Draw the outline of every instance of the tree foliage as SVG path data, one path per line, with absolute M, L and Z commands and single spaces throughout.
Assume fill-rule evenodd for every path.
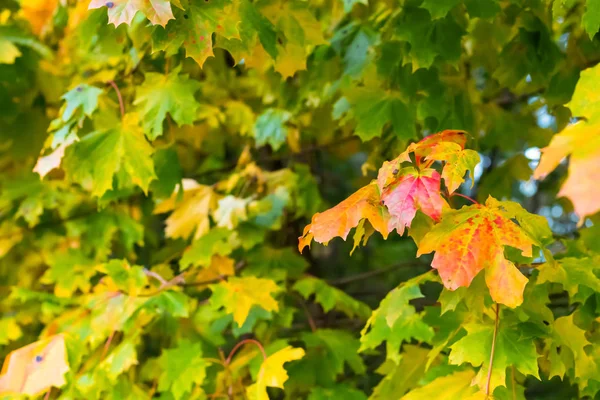
M 593 0 L 0 0 L 0 358 L 0 398 L 91 399 L 372 399 L 591 399 L 600 397 L 600 199 L 600 85 L 600 4 Z

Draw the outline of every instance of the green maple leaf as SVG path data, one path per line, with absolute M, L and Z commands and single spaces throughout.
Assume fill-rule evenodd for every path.
M 104 91 L 100 89 L 86 84 L 80 84 L 62 96 L 62 99 L 66 101 L 62 115 L 62 119 L 65 123 L 74 116 L 77 111 L 81 110 L 85 116 L 91 117 L 93 113 L 98 107 L 98 98 Z
M 105 7 L 108 9 L 108 21 L 118 27 L 122 22 L 130 26 L 136 13 L 140 12 L 148 18 L 152 23 L 164 26 L 170 20 L 174 18 L 171 7 L 171 2 L 167 0 L 92 0 L 89 5 L 88 9 L 95 9 Z M 179 4 L 179 0 L 172 0 L 175 5 Z
M 396 28 L 395 37 L 400 40 L 407 41 L 410 45 L 410 58 L 406 62 L 411 62 L 413 71 L 415 71 L 420 68 L 430 68 L 433 64 L 437 57 L 448 62 L 455 62 L 459 60 L 462 51 L 461 46 L 461 38 L 464 33 L 462 29 L 457 23 L 455 19 L 450 16 L 432 22 L 429 12 L 420 8 L 414 8 L 406 7 L 396 23 Z
M 135 347 L 136 343 L 132 340 L 126 340 L 121 343 L 99 364 L 99 368 L 103 370 L 108 378 L 113 382 L 115 382 L 118 376 L 125 372 L 134 365 L 138 365 L 137 353 Z
M 422 317 L 408 301 L 423 297 L 418 284 L 435 278 L 431 273 L 427 273 L 404 283 L 399 287 L 389 292 L 380 304 L 379 308 L 374 311 L 361 332 L 361 346 L 359 351 L 376 348 L 382 341 L 387 341 L 387 358 L 392 360 L 399 361 L 398 351 L 403 342 L 414 339 L 428 343 L 434 336 L 434 330 L 424 322 Z
M 176 10 L 176 19 L 168 23 L 164 28 L 156 27 L 152 35 L 153 43 L 153 50 L 163 50 L 169 55 L 177 54 L 180 48 L 185 48 L 187 57 L 191 57 L 202 67 L 207 58 L 213 56 L 212 36 L 215 32 L 226 38 L 239 38 L 238 26 L 240 19 L 238 9 L 239 3 L 232 0 L 213 0 L 209 1 L 182 1 L 183 10 Z
M 342 330 L 324 329 L 319 329 L 314 332 L 306 332 L 302 334 L 301 338 L 306 344 L 307 353 L 301 362 L 296 363 L 295 368 L 311 370 L 315 373 L 317 382 L 324 382 L 335 381 L 337 376 L 344 374 L 346 364 L 357 374 L 364 374 L 366 370 L 365 366 L 361 357 L 357 352 L 360 344 L 356 338 L 348 332 Z M 290 370 L 291 374 L 295 371 Z
M 596 0 L 585 0 L 586 8 L 582 18 L 582 23 L 586 32 L 587 32 L 591 40 L 596 34 L 600 29 L 600 1 Z
M 557 318 L 553 325 L 554 330 L 552 335 L 553 341 L 551 344 L 551 349 L 555 356 L 551 361 L 556 372 L 559 363 L 565 365 L 560 367 L 572 372 L 572 375 L 579 384 L 581 388 L 585 388 L 588 384 L 590 379 L 597 380 L 600 372 L 600 367 L 592 355 L 589 355 L 585 348 L 591 345 L 586 336 L 586 332 L 575 324 L 573 314 L 565 317 Z M 560 355 L 559 353 L 557 349 L 560 348 Z
M 512 366 L 525 375 L 531 375 L 539 379 L 537 360 L 538 356 L 534 342 L 528 338 L 522 338 L 519 326 L 500 323 L 495 344 L 495 349 L 490 382 L 490 393 L 498 386 L 506 386 L 506 368 Z M 481 389 L 485 390 L 487 386 L 487 380 L 491 349 L 494 333 L 494 323 L 471 323 L 464 326 L 468 334 L 450 346 L 451 352 L 449 358 L 451 364 L 460 365 L 464 363 L 469 363 L 476 367 L 481 366 L 475 380 Z
M 180 68 L 176 68 L 167 75 L 152 72 L 146 73 L 144 83 L 137 88 L 134 104 L 138 109 L 143 121 L 143 128 L 148 138 L 152 141 L 163 134 L 163 122 L 168 113 L 178 125 L 191 124 L 195 121 L 198 109 L 201 105 L 194 99 L 194 93 L 201 87 L 199 82 L 189 78 L 187 74 L 180 74 Z
M 297 281 L 292 288 L 297 291 L 306 299 L 315 294 L 315 301 L 321 305 L 326 313 L 334 309 L 341 311 L 352 318 L 356 316 L 365 319 L 370 315 L 371 311 L 368 305 L 353 298 L 341 290 L 329 285 L 324 281 L 320 279 L 312 277 L 307 277 Z
M 432 19 L 437 19 L 445 17 L 448 13 L 452 9 L 462 1 L 460 0 L 425 0 L 420 7 L 427 9 L 431 15 Z
M 329 386 L 325 388 L 320 387 L 316 387 L 312 388 L 308 400 L 334 400 L 338 399 L 351 400 L 367 400 L 367 396 L 363 392 L 348 385 L 341 384 L 337 384 L 333 386 Z
M 278 55 L 277 42 L 277 33 L 273 24 L 263 15 L 259 12 L 254 3 L 247 0 L 241 0 L 240 4 L 239 13 L 241 20 L 239 26 L 239 38 L 235 37 L 228 38 L 217 33 L 216 37 L 215 46 L 226 49 L 238 63 L 243 59 L 247 63 L 252 63 L 252 57 L 256 51 L 256 46 L 260 43 L 266 52 L 270 55 L 272 59 L 276 59 Z
M 92 195 L 100 197 L 109 190 L 113 189 L 113 180 L 119 172 L 121 178 L 127 179 L 147 192 L 150 182 L 156 178 L 152 158 L 153 149 L 146 140 L 137 122 L 137 116 L 133 114 L 126 114 L 121 125 L 112 129 L 90 133 L 67 148 L 62 164 L 69 180 L 79 183 L 90 190 Z
M 401 359 L 398 364 L 392 363 L 391 371 L 387 371 L 386 375 L 373 390 L 370 400 L 382 400 L 398 398 L 417 385 L 425 373 L 429 350 L 418 346 L 408 344 L 403 346 Z M 384 364 L 380 369 L 386 366 Z
M 175 400 L 186 398 L 188 394 L 192 391 L 194 384 L 201 384 L 204 380 L 206 376 L 206 368 L 211 364 L 202 357 L 202 345 L 198 342 L 192 342 L 187 339 L 183 339 L 175 348 L 163 350 L 158 362 L 163 372 L 160 376 L 158 383 L 158 390 L 162 392 L 169 391 Z
M 363 142 L 381 136 L 385 125 L 391 123 L 394 132 L 403 139 L 411 139 L 416 138 L 415 113 L 414 108 L 404 103 L 401 99 L 398 93 L 389 93 L 377 88 L 359 88 L 351 91 L 345 95 L 351 106 L 352 115 L 357 122 L 355 133 Z
M 573 301 L 583 301 L 596 292 L 600 292 L 600 280 L 594 273 L 594 267 L 598 261 L 590 258 L 575 258 L 569 257 L 558 260 L 555 262 L 547 263 L 540 267 L 540 271 L 538 279 L 540 283 L 549 282 L 558 283 L 562 284 L 564 289 L 569 293 Z M 589 290 L 581 290 L 581 287 L 585 287 Z
M 256 120 L 254 128 L 254 134 L 257 146 L 262 146 L 268 144 L 276 151 L 286 142 L 288 132 L 288 128 L 284 125 L 288 122 L 292 114 L 284 110 L 271 108 L 262 113 Z
M 237 236 L 229 230 L 224 228 L 215 228 L 192 243 L 191 247 L 185 251 L 180 261 L 180 268 L 185 269 L 192 265 L 197 265 L 206 267 L 210 264 L 212 256 L 217 254 L 223 256 L 229 255 L 239 244 Z

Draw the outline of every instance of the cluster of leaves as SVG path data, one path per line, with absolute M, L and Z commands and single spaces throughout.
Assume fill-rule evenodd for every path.
M 600 204 L 597 187 L 600 156 L 600 8 L 595 0 L 111 0 L 0 0 L 0 356 L 5 362 L 0 377 L 0 398 L 184 400 L 210 398 L 249 399 L 500 399 L 593 398 L 600 395 Z

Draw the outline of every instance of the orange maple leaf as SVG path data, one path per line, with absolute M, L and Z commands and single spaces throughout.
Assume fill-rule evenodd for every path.
M 554 136 L 548 147 L 542 149 L 542 156 L 539 164 L 534 173 L 534 179 L 541 179 L 557 167 L 561 160 L 570 154 L 569 175 L 557 195 L 567 197 L 573 204 L 575 212 L 581 217 L 594 214 L 600 210 L 598 183 L 600 179 L 600 123 L 580 121 L 575 124 L 568 126 L 561 132 Z
M 54 386 L 59 387 L 65 384 L 64 374 L 70 370 L 67 362 L 65 342 L 62 333 L 31 344 L 11 352 L 5 360 L 0 377 L 0 394 L 10 393 L 15 394 L 23 394 L 33 396 L 42 392 Z
M 389 215 L 385 207 L 381 206 L 381 199 L 379 189 L 376 181 L 372 181 L 371 183 L 363 187 L 333 208 L 314 215 L 310 224 L 305 227 L 303 234 L 299 239 L 299 243 L 298 248 L 301 253 L 305 246 L 309 246 L 312 239 L 320 243 L 326 244 L 333 238 L 338 236 L 346 240 L 348 234 L 351 229 L 357 226 L 362 219 L 367 219 L 375 229 L 387 239 L 388 231 Z
M 533 241 L 516 223 L 511 220 L 495 199 L 489 197 L 485 206 L 477 204 L 446 212 L 439 223 L 420 241 L 417 256 L 435 251 L 432 267 L 437 269 L 445 287 L 453 291 L 462 286 L 467 287 L 478 273 L 484 269 L 486 282 L 494 301 L 514 308 L 523 302 L 523 291 L 528 279 L 517 269 L 513 263 L 504 257 L 504 247 L 509 246 L 520 249 L 523 255 L 528 257 L 532 256 Z

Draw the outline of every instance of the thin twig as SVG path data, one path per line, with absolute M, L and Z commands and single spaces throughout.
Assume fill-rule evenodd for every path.
M 110 346 L 116 332 L 114 329 L 113 329 L 108 339 L 105 344 L 102 352 L 101 359 L 105 359 L 104 358 Z
M 295 292 L 294 294 L 302 308 L 304 312 L 312 332 L 316 332 L 317 328 L 317 327 L 313 318 L 309 310 L 303 297 L 298 294 L 298 296 Z
M 149 269 L 144 268 L 144 272 L 147 276 L 152 277 L 159 281 L 162 287 L 163 286 L 169 283 L 163 277 L 157 273 L 153 271 L 147 270 Z
M 52 388 L 49 388 L 44 397 L 44 400 L 49 400 Z
M 452 194 L 451 197 L 454 196 L 458 196 L 466 199 L 470 201 L 475 204 L 479 205 L 479 202 L 478 202 L 470 197 L 460 193 L 455 192 L 455 193 Z
M 500 307 L 498 303 L 496 303 L 495 308 L 495 324 L 492 343 L 490 358 L 488 370 L 487 381 L 486 386 L 485 399 L 488 399 L 490 394 L 490 388 L 492 372 L 496 341 L 499 324 L 499 307 Z
M 255 345 L 259 348 L 261 352 L 263 357 L 263 361 L 267 359 L 267 356 L 264 348 L 260 342 L 254 339 L 244 339 L 236 344 L 232 350 L 230 352 L 225 362 L 226 366 L 230 364 L 233 356 L 237 350 L 241 347 L 246 344 L 251 343 Z
M 119 103 L 120 108 L 121 118 L 123 118 L 125 114 L 124 102 L 123 101 L 121 93 L 118 87 L 114 81 L 112 80 L 111 80 L 106 83 L 110 84 L 113 87 L 117 95 Z
M 365 272 L 341 278 L 329 280 L 328 279 L 327 283 L 334 286 L 339 286 L 369 278 L 375 276 L 383 274 L 395 270 L 409 267 L 426 266 L 428 265 L 417 261 L 411 262 L 403 263 L 380 269 Z

